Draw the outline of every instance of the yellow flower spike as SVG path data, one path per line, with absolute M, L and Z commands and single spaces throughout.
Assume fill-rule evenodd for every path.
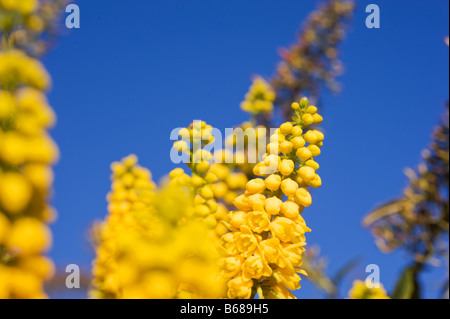
M 304 148 L 299 148 L 296 153 L 296 155 L 300 160 L 300 161 L 304 162 L 312 158 L 313 155 L 311 151 L 307 148 L 303 147 Z
M 293 219 L 297 218 L 300 213 L 300 206 L 293 202 L 285 202 L 284 204 L 283 202 L 281 209 L 281 213 L 286 217 Z
M 301 269 L 306 242 L 305 233 L 310 231 L 301 215 L 305 207 L 311 206 L 311 196 L 306 187 L 318 187 L 322 183 L 316 172 L 320 165 L 312 158 L 318 155 L 324 136 L 321 132 L 314 130 L 307 130 L 307 126 L 312 125 L 318 108 L 309 105 L 308 99 L 304 98 L 300 102 L 293 104 L 294 116 L 293 121 L 298 124 L 284 123 L 273 134 L 262 161 L 256 164 L 253 169 L 254 175 L 267 176 L 265 180 L 255 179 L 247 182 L 245 194 L 235 198 L 234 203 L 239 211 L 230 214 L 231 222 L 227 224 L 231 232 L 222 237 L 222 245 L 225 258 L 231 258 L 231 271 L 224 270 L 224 274 L 232 273 L 232 277 L 227 277 L 228 285 L 228 296 L 235 298 L 250 298 L 249 290 L 258 291 L 261 298 L 296 298 L 288 291 L 300 288 L 300 277 L 297 273 L 306 274 Z M 241 269 L 237 269 L 236 263 L 237 258 L 242 258 Z M 267 264 L 267 273 L 262 273 L 263 266 Z M 296 150 L 294 159 L 292 150 Z M 279 156 L 281 152 L 285 157 Z M 252 289 L 245 285 L 251 285 Z
M 295 195 L 295 199 L 296 203 L 304 207 L 308 207 L 311 206 L 312 202 L 312 198 L 310 194 L 306 188 L 300 188 L 296 191 Z
M 282 200 L 281 200 L 277 197 L 271 197 L 273 198 L 268 198 L 265 202 L 265 208 L 266 212 L 272 215 L 277 215 L 280 213 L 282 204 L 283 204 Z
M 285 176 L 290 176 L 293 172 L 295 168 L 295 165 L 293 161 L 285 159 L 286 160 L 282 160 L 278 168 L 281 174 L 282 174 Z
M 320 156 L 321 154 L 321 150 L 318 146 L 314 145 L 310 145 L 307 147 L 310 152 L 311 152 L 314 157 Z
M 263 194 L 266 188 L 264 180 L 260 179 L 254 179 L 250 181 L 249 181 L 246 186 L 247 191 L 251 194 Z
M 252 115 L 256 115 L 262 112 L 271 112 L 273 109 L 273 102 L 276 96 L 274 91 L 270 85 L 264 80 L 260 76 L 254 79 L 253 83 L 245 97 L 245 101 L 241 102 L 241 109 L 252 114 Z
M 299 186 L 296 182 L 291 179 L 286 179 L 281 183 L 281 187 L 283 194 L 287 196 L 287 197 L 294 196 Z
M 295 111 L 299 110 L 300 108 L 300 104 L 296 102 L 294 102 L 293 104 L 292 102 L 291 108 Z

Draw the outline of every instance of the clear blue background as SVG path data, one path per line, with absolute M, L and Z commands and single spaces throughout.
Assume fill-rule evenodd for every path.
M 54 203 L 60 216 L 54 227 L 54 246 L 51 254 L 60 268 L 75 263 L 89 271 L 93 255 L 88 230 L 94 221 L 103 219 L 106 213 L 105 197 L 109 190 L 110 163 L 132 153 L 138 154 L 141 164 L 151 169 L 157 181 L 175 167 L 168 158 L 171 145 L 169 134 L 173 128 L 188 125 L 193 119 L 202 119 L 222 130 L 248 120 L 247 115 L 239 110 L 239 106 L 254 74 L 271 77 L 279 60 L 277 49 L 293 42 L 301 24 L 310 12 L 316 8 L 318 1 L 273 0 L 181 1 L 135 1 L 80 0 L 81 16 L 81 30 L 64 31 L 55 48 L 44 60 L 53 77 L 54 84 L 50 99 L 60 121 L 52 134 L 61 148 L 62 158 L 56 169 Z M 318 244 L 329 261 L 329 269 L 332 274 L 348 261 L 356 256 L 362 256 L 362 262 L 345 281 L 343 290 L 347 292 L 353 279 L 365 277 L 365 265 L 373 263 L 380 265 L 382 282 L 391 291 L 395 280 L 406 261 L 402 252 L 390 255 L 380 253 L 368 231 L 361 226 L 361 218 L 378 204 L 401 194 L 407 180 L 402 172 L 405 167 L 414 166 L 419 162 L 421 150 L 427 146 L 433 129 L 448 97 L 449 73 L 448 47 L 443 42 L 448 33 L 448 0 L 396 0 L 360 1 L 348 37 L 342 47 L 342 56 L 347 72 L 340 79 L 345 88 L 339 96 L 325 95 L 324 112 L 327 141 L 320 162 L 324 186 L 314 194 L 315 204 L 303 214 L 313 231 L 307 239 L 311 245 Z M 380 5 L 382 29 L 370 30 L 365 27 L 365 5 L 375 2 Z M 304 287 L 298 295 L 302 298 L 317 298 L 322 296 L 305 282 Z M 428 288 L 437 289 L 437 277 L 431 274 L 424 279 Z

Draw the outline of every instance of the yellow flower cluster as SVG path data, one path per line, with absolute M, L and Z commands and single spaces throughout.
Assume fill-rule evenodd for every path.
M 52 262 L 43 255 L 51 246 L 51 234 L 47 224 L 53 220 L 55 213 L 48 203 L 48 197 L 51 191 L 53 176 L 52 166 L 58 158 L 58 149 L 46 131 L 55 123 L 55 116 L 43 92 L 49 86 L 50 78 L 43 66 L 37 61 L 16 50 L 0 52 L 0 284 L 0 298 L 44 298 L 43 282 L 52 277 L 54 271 Z M 29 1 L 2 1 L 2 5 L 8 4 L 22 6 Z
M 355 280 L 357 281 L 354 281 L 353 286 L 349 293 L 350 300 L 351 299 L 390 299 L 390 297 L 388 296 L 386 291 L 382 285 L 380 283 L 380 287 L 376 288 L 368 288 L 365 282 L 359 280 Z
M 274 101 L 276 97 L 275 93 L 271 86 L 265 80 L 260 77 L 256 77 L 253 82 L 248 93 L 246 94 L 245 99 L 241 104 L 241 109 L 254 115 L 256 115 L 262 112 L 268 113 L 272 111 L 274 106 Z
M 213 155 L 204 148 L 214 142 L 214 138 L 212 134 L 212 127 L 204 122 L 194 122 L 187 128 L 180 129 L 179 136 L 183 139 L 174 143 L 174 149 L 181 153 L 189 154 L 189 161 L 188 166 L 192 172 L 191 177 L 181 168 L 174 169 L 170 174 L 170 178 L 173 183 L 180 186 L 189 187 L 194 201 L 194 213 L 198 218 L 203 219 L 210 228 L 215 228 L 217 225 L 217 221 L 221 219 L 220 214 L 219 207 L 214 195 L 213 186 L 218 180 L 217 175 L 212 172 L 211 162 Z
M 223 293 L 217 281 L 216 249 L 211 238 L 212 233 L 202 220 L 194 218 L 194 207 L 189 192 L 171 183 L 160 190 L 156 190 L 149 171 L 139 166 L 135 156 L 126 157 L 121 163 L 113 163 L 112 190 L 108 196 L 109 204 L 109 214 L 105 222 L 96 228 L 97 258 L 94 264 L 94 284 L 97 290 L 93 293 L 93 297 L 136 299 L 144 298 L 157 299 L 190 298 L 217 298 Z
M 320 155 L 320 148 L 323 144 L 324 137 L 321 132 L 311 129 L 307 130 L 311 125 L 320 123 L 322 119 L 317 113 L 317 108 L 309 105 L 308 98 L 292 105 L 295 114 L 293 122 L 284 123 L 271 138 L 264 160 L 255 166 L 254 173 L 259 176 L 266 176 L 266 180 L 259 178 L 247 182 L 245 194 L 236 198 L 234 204 L 238 210 L 229 213 L 229 225 L 230 232 L 221 237 L 224 258 L 221 260 L 222 276 L 228 280 L 228 297 L 232 299 L 238 298 L 247 299 L 258 293 L 260 298 L 294 298 L 292 291 L 300 288 L 300 274 L 307 274 L 298 268 L 302 266 L 302 255 L 306 244 L 305 233 L 310 231 L 301 215 L 304 208 L 312 205 L 312 199 L 307 187 L 320 187 L 322 182 L 316 171 L 320 168 L 314 158 Z

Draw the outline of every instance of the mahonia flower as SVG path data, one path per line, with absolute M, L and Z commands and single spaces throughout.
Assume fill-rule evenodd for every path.
M 198 298 L 216 298 L 223 294 L 217 279 L 216 250 L 211 231 L 202 220 L 195 218 L 195 207 L 188 191 L 173 183 L 158 189 L 152 181 L 150 172 L 138 165 L 136 156 L 129 156 L 120 163 L 113 163 L 112 190 L 108 196 L 109 206 L 109 214 L 105 222 L 96 227 L 97 256 L 93 269 L 95 290 L 92 295 L 99 298 L 150 299 Z
M 210 228 L 214 228 L 218 226 L 218 222 L 221 218 L 223 207 L 219 207 L 214 195 L 213 184 L 218 182 L 217 175 L 213 173 L 211 163 L 213 158 L 213 154 L 204 148 L 214 142 L 214 138 L 212 134 L 212 127 L 204 122 L 194 122 L 187 128 L 180 129 L 179 136 L 183 139 L 174 143 L 174 149 L 181 153 L 185 153 L 189 155 L 189 159 L 188 168 L 192 171 L 190 176 L 181 168 L 174 169 L 170 174 L 171 182 L 178 186 L 189 187 L 192 198 L 194 198 L 194 214 L 197 218 L 202 219 Z
M 359 280 L 355 280 L 357 281 L 354 281 L 353 286 L 349 293 L 350 300 L 351 299 L 390 299 L 390 298 L 387 294 L 386 290 L 384 288 L 380 283 L 380 287 L 368 288 L 365 282 Z
M 264 159 L 254 167 L 254 175 L 266 177 L 249 180 L 246 186 L 246 193 L 233 200 L 237 211 L 230 212 L 228 226 L 230 232 L 221 237 L 223 258 L 220 263 L 222 270 L 221 276 L 228 281 L 228 298 L 249 299 L 257 293 L 262 298 L 294 298 L 292 291 L 300 288 L 300 274 L 307 275 L 301 268 L 302 264 L 302 256 L 306 242 L 305 233 L 311 232 L 301 214 L 304 208 L 312 205 L 312 199 L 307 187 L 320 187 L 322 183 L 321 178 L 316 172 L 320 167 L 314 159 L 320 155 L 324 137 L 323 133 L 311 128 L 311 125 L 321 123 L 323 119 L 317 112 L 317 108 L 309 104 L 308 99 L 304 98 L 298 103 L 294 103 L 292 107 L 295 115 L 292 122 L 283 123 L 271 138 Z
M 52 239 L 48 224 L 55 218 L 55 213 L 48 203 L 53 181 L 52 166 L 58 158 L 58 148 L 46 131 L 55 124 L 55 116 L 43 91 L 49 87 L 50 77 L 40 62 L 28 56 L 20 50 L 12 49 L 0 52 L 0 283 L 0 298 L 46 298 L 43 288 L 44 282 L 52 277 L 54 272 L 53 262 L 44 256 L 51 245 Z M 2 8 L 8 5 L 15 6 L 21 10 L 31 10 L 30 1 L 1 1 Z
M 252 114 L 252 115 L 256 115 L 263 112 L 268 113 L 272 111 L 274 106 L 274 101 L 276 97 L 275 93 L 271 86 L 265 80 L 260 77 L 256 77 L 253 81 L 253 83 L 245 97 L 245 101 L 241 102 L 241 109 Z

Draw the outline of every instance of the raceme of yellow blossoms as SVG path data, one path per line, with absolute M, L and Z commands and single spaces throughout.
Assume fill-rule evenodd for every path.
M 349 298 L 352 299 L 390 299 L 390 298 L 387 294 L 386 290 L 384 288 L 380 283 L 380 287 L 369 288 L 364 281 L 356 280 L 353 284 L 353 286 L 349 293 Z
M 306 244 L 305 233 L 310 231 L 301 214 L 304 208 L 312 205 L 312 199 L 307 187 L 321 187 L 322 181 L 316 171 L 320 168 L 315 158 L 320 155 L 324 137 L 322 133 L 311 128 L 311 125 L 321 123 L 323 119 L 317 112 L 317 108 L 309 104 L 308 99 L 304 98 L 298 103 L 293 103 L 294 117 L 292 122 L 283 123 L 271 138 L 263 161 L 254 167 L 254 175 L 266 177 L 251 180 L 247 183 L 245 194 L 236 198 L 234 204 L 238 210 L 230 213 L 228 226 L 231 232 L 221 237 L 223 257 L 220 262 L 222 269 L 222 276 L 228 280 L 228 299 L 248 299 L 258 294 L 260 298 L 295 298 L 291 291 L 300 289 L 300 274 L 307 274 L 299 268 L 302 266 L 302 256 Z
M 98 226 L 95 231 L 97 246 L 97 258 L 94 264 L 94 284 L 96 290 L 92 292 L 92 297 L 134 299 L 215 298 L 222 296 L 222 285 L 218 284 L 218 272 L 214 234 L 202 219 L 195 218 L 195 208 L 188 189 L 184 188 L 172 183 L 157 189 L 152 181 L 150 172 L 138 165 L 136 156 L 132 155 L 126 158 L 120 163 L 113 163 L 112 190 L 108 196 L 109 206 L 109 214 L 105 222 Z
M 245 99 L 241 104 L 241 109 L 254 115 L 263 112 L 271 112 L 274 107 L 274 101 L 276 96 L 274 91 L 270 85 L 266 81 L 260 77 L 256 77 L 253 82 L 248 93 L 246 94 Z
M 213 173 L 211 163 L 213 158 L 213 154 L 204 148 L 214 142 L 214 137 L 212 134 L 212 127 L 204 122 L 196 121 L 187 128 L 180 129 L 179 136 L 183 139 L 174 143 L 174 149 L 179 152 L 186 154 L 189 158 L 188 168 L 191 170 L 191 175 L 186 174 L 182 168 L 177 168 L 170 173 L 170 178 L 173 184 L 190 188 L 190 194 L 194 201 L 194 214 L 196 218 L 201 219 L 211 228 L 219 227 L 218 232 L 223 232 L 223 226 L 216 223 L 223 218 L 224 211 L 223 206 L 217 203 L 213 189 L 213 184 L 218 182 L 217 175 Z
M 55 116 L 48 103 L 44 92 L 50 87 L 50 77 L 40 62 L 15 49 L 2 47 L 0 51 L 0 284 L 0 298 L 44 298 L 43 283 L 53 276 L 54 267 L 51 261 L 43 255 L 51 246 L 51 234 L 47 224 L 55 218 L 54 210 L 48 205 L 48 198 L 51 193 L 53 177 L 52 166 L 59 156 L 57 147 L 46 131 L 55 124 Z M 16 9 L 23 13 L 33 9 L 35 1 L 9 1 L 1 0 L 1 8 Z

